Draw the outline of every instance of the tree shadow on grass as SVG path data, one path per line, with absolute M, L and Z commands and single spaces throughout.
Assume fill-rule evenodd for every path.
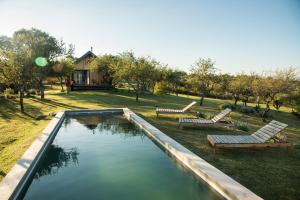
M 62 107 L 68 109 L 86 109 L 86 107 L 84 107 L 74 106 L 63 103 L 48 99 L 41 100 L 33 97 L 32 96 L 31 100 L 39 103 L 44 104 L 51 107 Z
M 26 117 L 20 113 L 20 111 L 18 107 L 19 103 L 17 100 L 13 99 L 6 100 L 4 99 L 0 99 L 0 119 L 2 119 L 8 122 L 9 121 L 14 118 L 15 118 L 16 115 L 21 118 L 25 119 Z
M 28 120 L 28 118 L 30 118 L 34 119 L 35 117 L 43 114 L 40 109 L 40 108 L 30 103 L 24 103 L 24 108 L 25 112 L 23 113 L 20 112 L 19 104 L 18 100 L 12 99 L 8 99 L 10 100 L 1 100 L 0 105 L 0 119 L 2 119 L 6 121 L 7 122 L 11 121 L 10 120 L 19 118 L 21 119 Z

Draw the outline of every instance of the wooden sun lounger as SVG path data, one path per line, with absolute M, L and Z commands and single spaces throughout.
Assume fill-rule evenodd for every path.
M 230 114 L 231 110 L 232 109 L 227 108 L 225 109 L 217 115 L 213 117 L 213 118 L 209 120 L 205 119 L 201 119 L 181 118 L 179 119 L 179 123 L 180 127 L 191 126 L 191 127 L 200 126 L 232 126 L 235 124 L 228 122 L 222 122 L 221 120 L 226 117 L 226 116 Z
M 267 147 L 289 147 L 292 145 L 291 144 L 277 137 L 278 134 L 289 125 L 273 120 L 271 122 L 258 130 L 251 135 L 245 136 L 239 135 L 241 136 L 235 135 L 208 135 L 207 137 L 208 141 L 211 145 L 212 146 L 216 148 L 232 148 L 236 147 L 241 148 Z M 270 140 L 274 140 L 274 142 L 269 142 Z
M 196 113 L 194 112 L 190 112 L 189 109 L 198 102 L 194 101 L 188 105 L 184 108 L 180 110 L 178 109 L 170 109 L 160 108 L 156 108 L 156 114 L 158 118 L 159 114 L 181 114 L 192 113 Z

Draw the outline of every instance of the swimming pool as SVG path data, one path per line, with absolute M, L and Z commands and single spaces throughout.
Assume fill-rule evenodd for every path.
M 172 159 L 160 148 L 140 129 L 136 127 L 121 115 L 117 114 L 93 114 L 91 115 L 85 115 L 67 116 L 64 121 L 55 138 L 39 164 L 30 185 L 24 195 L 24 199 L 126 199 L 179 199 L 200 199 L 204 200 L 221 199 L 221 197 L 211 190 L 208 186 L 191 174 L 187 173 L 185 169 L 179 165 Z

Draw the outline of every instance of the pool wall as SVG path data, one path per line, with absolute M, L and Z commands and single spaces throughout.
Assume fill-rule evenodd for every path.
M 32 144 L 2 181 L 0 184 L 0 200 L 15 199 L 23 192 L 26 183 L 33 175 L 38 162 L 42 157 L 42 156 L 55 137 L 66 115 L 74 115 L 98 113 L 110 113 L 123 114 L 131 122 L 145 131 L 147 135 L 157 143 L 173 157 L 179 161 L 182 165 L 192 171 L 197 176 L 206 182 L 212 188 L 225 198 L 231 200 L 262 200 L 262 198 L 258 196 L 251 191 L 204 160 L 153 126 L 127 108 L 116 108 L 114 109 L 88 110 L 82 110 L 62 111 L 58 112 L 41 134 Z

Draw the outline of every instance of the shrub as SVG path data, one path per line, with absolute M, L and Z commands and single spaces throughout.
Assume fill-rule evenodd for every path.
M 28 93 L 32 95 L 36 95 L 38 93 L 36 89 L 30 89 L 29 88 Z
M 260 105 L 256 105 L 254 109 L 255 109 L 256 112 L 259 112 L 261 108 Z
M 221 108 L 222 110 L 228 108 L 230 108 L 232 110 L 237 110 L 241 107 L 239 105 L 235 105 L 230 103 L 225 103 L 227 104 L 223 104 L 220 106 L 220 110 Z
M 10 88 L 6 88 L 4 91 L 4 95 L 6 99 L 11 98 L 12 98 L 14 94 L 14 90 Z
M 208 119 L 212 119 L 215 115 L 216 114 L 210 113 L 206 113 L 206 118 Z
M 237 122 L 237 125 L 236 126 L 238 130 L 241 130 L 247 132 L 250 130 L 247 123 L 243 122 Z
M 154 93 L 155 95 L 166 94 L 167 92 L 167 88 L 166 83 L 162 81 L 163 82 L 159 82 L 155 83 L 154 89 Z
M 243 106 L 238 110 L 242 113 L 247 114 L 251 114 L 256 112 L 255 108 Z
M 206 118 L 206 114 L 201 112 L 198 112 L 197 115 L 199 118 L 204 118 L 205 119 Z

